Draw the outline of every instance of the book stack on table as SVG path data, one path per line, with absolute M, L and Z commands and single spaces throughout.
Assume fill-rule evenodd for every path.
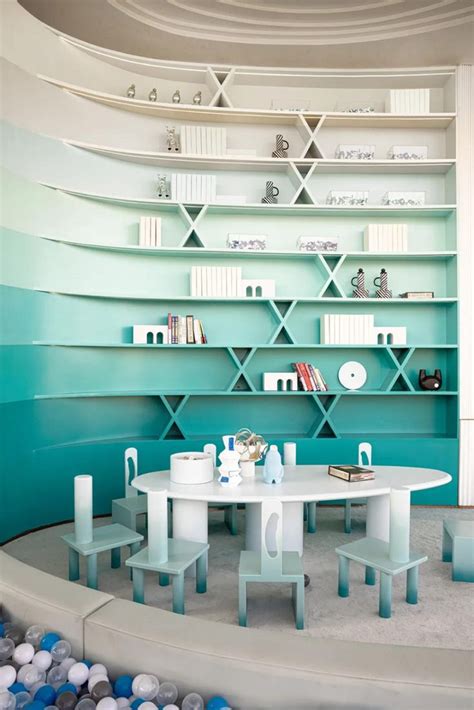
M 348 482 L 354 482 L 372 480 L 375 478 L 375 474 L 373 470 L 367 469 L 359 466 L 351 465 L 330 465 L 328 469 L 328 474 L 335 477 L 339 478 Z

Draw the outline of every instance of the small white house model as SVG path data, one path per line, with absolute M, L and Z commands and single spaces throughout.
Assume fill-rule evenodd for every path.
M 168 325 L 133 325 L 133 344 L 168 344 Z
M 264 391 L 298 391 L 298 386 L 297 373 L 279 372 L 265 372 L 263 375 L 263 387 Z

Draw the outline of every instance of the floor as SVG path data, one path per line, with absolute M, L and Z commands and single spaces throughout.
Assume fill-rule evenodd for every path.
M 305 636 L 386 643 L 464 649 L 474 649 L 474 584 L 452 583 L 450 576 L 450 565 L 440 561 L 442 519 L 447 516 L 462 519 L 473 519 L 474 511 L 416 507 L 412 508 L 411 548 L 425 553 L 430 557 L 420 570 L 420 593 L 418 606 L 409 605 L 404 602 L 405 575 L 394 578 L 393 615 L 389 621 L 378 617 L 378 587 L 368 587 L 363 582 L 363 569 L 355 564 L 351 566 L 351 595 L 345 599 L 337 597 L 337 562 L 334 547 L 365 535 L 365 506 L 353 506 L 353 531 L 351 536 L 344 534 L 342 527 L 343 511 L 341 507 L 318 507 L 318 529 L 316 535 L 305 534 L 304 562 L 306 571 L 311 577 L 311 583 L 306 592 L 306 630 L 298 632 L 294 629 L 289 587 L 269 585 L 251 585 L 249 597 L 249 625 L 255 628 L 264 628 L 283 633 L 297 633 Z M 223 525 L 223 512 L 211 508 L 209 515 L 210 559 L 208 593 L 200 596 L 194 593 L 192 580 L 186 580 L 186 612 L 190 615 L 227 624 L 237 624 L 237 574 L 239 554 L 244 544 L 244 511 L 239 511 L 239 536 L 231 536 Z M 67 552 L 59 536 L 72 530 L 72 523 L 35 532 L 5 545 L 6 552 L 31 565 L 61 577 L 67 578 Z M 131 600 L 131 585 L 126 568 L 110 570 L 108 554 L 102 554 L 99 561 L 100 589 Z M 147 604 L 167 609 L 171 608 L 171 588 L 157 586 L 155 575 L 149 574 L 146 585 Z M 109 519 L 96 520 L 96 525 L 107 524 Z

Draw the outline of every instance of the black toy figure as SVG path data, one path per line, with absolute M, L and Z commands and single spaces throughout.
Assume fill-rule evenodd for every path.
M 440 368 L 435 370 L 433 375 L 426 374 L 426 370 L 422 369 L 419 372 L 419 382 L 420 388 L 424 390 L 428 390 L 432 391 L 441 389 L 442 383 L 442 377 Z

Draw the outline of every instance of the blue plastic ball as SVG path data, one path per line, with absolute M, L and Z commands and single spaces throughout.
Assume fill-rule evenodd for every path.
M 42 710 L 46 707 L 44 703 L 39 701 L 34 700 L 31 702 L 26 704 L 23 708 L 23 710 Z
M 88 659 L 82 659 L 80 662 L 84 664 L 90 669 L 92 667 L 93 663 Z
M 223 710 L 231 707 L 227 700 L 221 696 L 213 696 L 208 702 L 206 706 L 206 710 Z
M 137 710 L 140 705 L 145 702 L 144 699 L 140 698 L 138 698 L 134 700 L 130 707 L 133 709 L 131 710 Z
M 28 692 L 26 688 L 23 683 L 19 682 L 14 682 L 8 689 L 10 693 L 16 694 L 20 692 Z
M 77 689 L 75 685 L 69 682 L 67 682 L 60 686 L 56 691 L 57 696 L 58 696 L 62 693 L 67 691 L 71 692 L 75 695 L 77 695 Z
M 133 677 L 129 675 L 122 675 L 116 678 L 114 685 L 114 692 L 117 697 L 124 697 L 129 698 L 132 694 L 132 689 Z
M 59 635 L 53 632 L 49 632 L 43 636 L 40 642 L 39 648 L 42 650 L 51 651 L 54 644 L 61 640 Z
M 57 695 L 55 690 L 52 686 L 47 684 L 43 686 L 38 689 L 34 696 L 34 700 L 42 702 L 46 705 L 44 706 L 54 705 Z
M 0 637 L 3 637 L 5 632 L 4 625 L 4 624 L 0 622 Z

